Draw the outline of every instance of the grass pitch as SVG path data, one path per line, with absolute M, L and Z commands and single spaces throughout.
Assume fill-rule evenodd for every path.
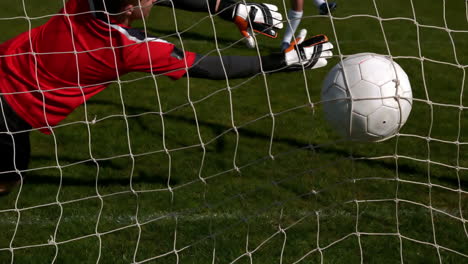
M 114 84 L 87 103 L 87 114 L 82 106 L 54 130 L 55 137 L 32 132 L 32 161 L 21 190 L 0 198 L 0 263 L 7 263 L 319 263 L 463 263 L 468 261 L 468 137 L 466 66 L 468 62 L 468 23 L 464 1 L 382 0 L 341 0 L 333 19 L 318 15 L 311 3 L 306 3 L 305 14 L 300 27 L 309 29 L 309 35 L 322 33 L 328 35 L 335 46 L 335 54 L 344 56 L 362 52 L 390 53 L 409 75 L 415 98 L 411 115 L 400 136 L 381 143 L 353 143 L 340 140 L 324 121 L 320 101 L 321 82 L 329 69 L 340 60 L 335 56 L 325 68 L 304 72 L 269 74 L 241 80 L 211 81 L 190 78 L 177 81 L 135 73 L 123 77 L 121 84 Z M 149 21 L 137 26 L 189 50 L 201 53 L 230 54 L 258 55 L 257 51 L 245 49 L 234 25 L 216 18 L 212 21 L 207 15 L 156 7 Z M 0 12 L 1 42 L 32 27 L 42 24 L 64 4 L 61 0 L 24 1 L 14 0 L 3 3 Z M 267 54 L 277 50 L 280 41 L 259 37 L 259 54 Z M 284 11 L 283 1 L 271 0 Z

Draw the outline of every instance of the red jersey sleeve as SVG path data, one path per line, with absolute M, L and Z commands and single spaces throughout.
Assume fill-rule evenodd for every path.
M 196 54 L 192 52 L 183 52 L 174 45 L 165 41 L 157 39 L 155 39 L 134 44 L 128 47 L 125 56 L 125 67 L 128 72 L 136 71 L 145 72 L 152 72 L 156 74 L 162 74 L 173 79 L 178 79 L 184 76 L 187 71 L 194 63 Z

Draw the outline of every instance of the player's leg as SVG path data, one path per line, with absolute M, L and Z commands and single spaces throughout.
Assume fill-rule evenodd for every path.
M 30 153 L 29 142 L 29 138 L 26 133 L 22 133 L 13 136 L 11 135 L 4 134 L 0 136 L 0 148 L 1 146 L 0 155 L 1 162 L 0 169 L 0 195 L 9 193 L 14 187 L 18 185 L 21 179 L 21 175 L 16 172 L 6 173 L 3 172 L 19 170 L 20 171 L 27 169 Z M 13 146 L 13 139 L 15 143 Z
M 22 176 L 16 172 L 19 171 L 27 170 L 30 157 L 30 146 L 29 133 L 27 130 L 31 127 L 19 118 L 5 102 L 1 96 L 0 101 L 0 195 L 9 193 L 20 181 Z M 9 131 L 12 132 L 11 134 L 5 133 Z
M 281 50 L 283 50 L 290 46 L 291 41 L 299 25 L 303 15 L 303 0 L 291 0 L 291 8 L 288 12 L 288 22 L 282 41 L 281 46 Z
M 330 12 L 328 11 L 332 12 L 337 8 L 337 4 L 335 2 L 329 1 L 328 2 L 328 6 L 327 3 L 325 0 L 314 0 L 314 3 L 319 10 L 319 14 L 322 15 L 326 15 Z

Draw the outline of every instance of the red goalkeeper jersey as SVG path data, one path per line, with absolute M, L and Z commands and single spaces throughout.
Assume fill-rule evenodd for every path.
M 0 45 L 0 93 L 17 114 L 32 126 L 50 134 L 49 128 L 56 125 L 75 109 L 91 97 L 101 91 L 120 76 L 133 71 L 149 72 L 166 75 L 173 79 L 181 78 L 195 61 L 195 54 L 190 52 L 182 53 L 172 44 L 162 40 L 145 36 L 145 32 L 96 18 L 87 0 L 69 0 L 64 9 L 45 24 L 22 34 Z

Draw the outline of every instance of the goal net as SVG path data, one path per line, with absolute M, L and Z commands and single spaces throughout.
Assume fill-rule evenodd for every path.
M 307 28 L 310 35 L 326 34 L 334 45 L 334 56 L 324 68 L 295 72 L 263 73 L 251 78 L 215 81 L 187 77 L 177 81 L 155 74 L 130 73 L 113 82 L 107 89 L 92 98 L 46 135 L 34 129 L 31 133 L 31 161 L 28 169 L 20 172 L 23 181 L 11 194 L 0 197 L 0 263 L 371 263 L 464 263 L 468 261 L 468 123 L 467 83 L 468 7 L 467 1 L 435 0 L 337 0 L 339 8 L 331 15 L 321 16 L 311 1 L 306 1 L 300 28 Z M 351 54 L 371 52 L 389 56 L 402 67 L 409 76 L 413 94 L 412 112 L 406 124 L 395 137 L 380 143 L 349 142 L 340 138 L 325 121 L 320 97 L 321 83 L 330 68 Z M 177 45 L 181 49 L 209 55 L 266 55 L 279 50 L 280 38 L 273 40 L 257 35 L 258 47 L 252 50 L 247 49 L 235 25 L 221 19 L 216 13 L 190 12 L 168 7 L 156 6 L 149 19 L 133 26 Z M 65 6 L 65 0 L 14 0 L 3 3 L 0 12 L 1 42 L 43 24 Z M 285 18 L 291 3 L 287 0 L 265 1 L 277 5 Z

